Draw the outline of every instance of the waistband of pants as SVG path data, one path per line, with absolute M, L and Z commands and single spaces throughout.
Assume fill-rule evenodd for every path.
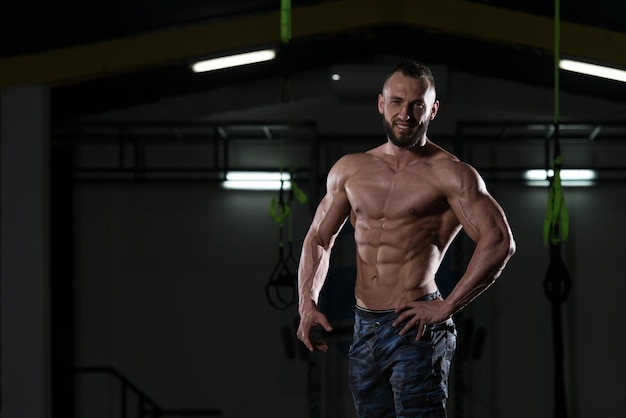
M 364 318 L 374 319 L 381 318 L 385 316 L 395 312 L 395 309 L 373 310 L 365 308 L 355 305 L 355 312 L 360 316 Z M 442 297 L 439 291 L 431 293 L 414 300 L 417 301 L 423 301 L 432 300 Z

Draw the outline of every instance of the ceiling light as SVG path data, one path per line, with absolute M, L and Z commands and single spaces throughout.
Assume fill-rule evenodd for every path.
M 239 54 L 199 61 L 192 65 L 192 70 L 197 73 L 210 71 L 227 68 L 244 65 L 266 61 L 273 60 L 276 56 L 276 51 L 272 49 L 265 49 L 267 50 L 262 50 Z
M 226 172 L 226 180 L 222 182 L 222 187 L 226 189 L 245 190 L 281 190 L 281 183 L 284 190 L 290 190 L 291 186 L 291 177 L 289 173 L 283 172 L 261 172 L 240 171 L 236 172 Z
M 560 60 L 559 66 L 561 69 L 585 74 L 609 79 L 626 82 L 626 71 L 614 68 L 606 67 L 587 63 L 570 60 Z
M 594 180 L 597 178 L 597 174 L 595 170 L 585 169 L 561 169 L 560 174 L 561 182 L 562 186 L 590 186 L 594 184 Z M 554 171 L 551 169 L 547 170 L 543 169 L 533 169 L 525 171 L 524 178 L 527 181 L 527 185 L 534 186 L 548 186 L 549 182 L 548 179 L 554 176 Z

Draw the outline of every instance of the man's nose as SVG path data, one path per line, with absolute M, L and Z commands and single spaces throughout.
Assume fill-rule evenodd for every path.
M 402 120 L 407 121 L 411 118 L 412 114 L 411 116 L 410 108 L 407 104 L 400 109 L 399 116 Z

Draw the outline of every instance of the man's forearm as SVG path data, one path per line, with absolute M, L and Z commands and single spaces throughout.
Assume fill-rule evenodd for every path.
M 305 240 L 298 273 L 299 305 L 299 312 L 306 310 L 315 309 L 319 298 L 320 293 L 325 281 L 329 266 L 330 250 L 327 250 L 309 240 Z
M 510 236 L 493 245 L 483 246 L 479 244 L 475 250 L 473 255 L 463 276 L 446 299 L 446 309 L 451 317 L 466 306 L 493 284 L 500 275 L 506 264 L 515 251 L 515 243 Z

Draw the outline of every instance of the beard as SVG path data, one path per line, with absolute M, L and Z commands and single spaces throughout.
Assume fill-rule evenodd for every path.
M 428 120 L 415 126 L 413 131 L 407 134 L 396 135 L 390 122 L 383 117 L 383 128 L 389 140 L 396 146 L 402 148 L 411 148 L 419 144 L 426 133 L 428 128 L 429 122 Z

